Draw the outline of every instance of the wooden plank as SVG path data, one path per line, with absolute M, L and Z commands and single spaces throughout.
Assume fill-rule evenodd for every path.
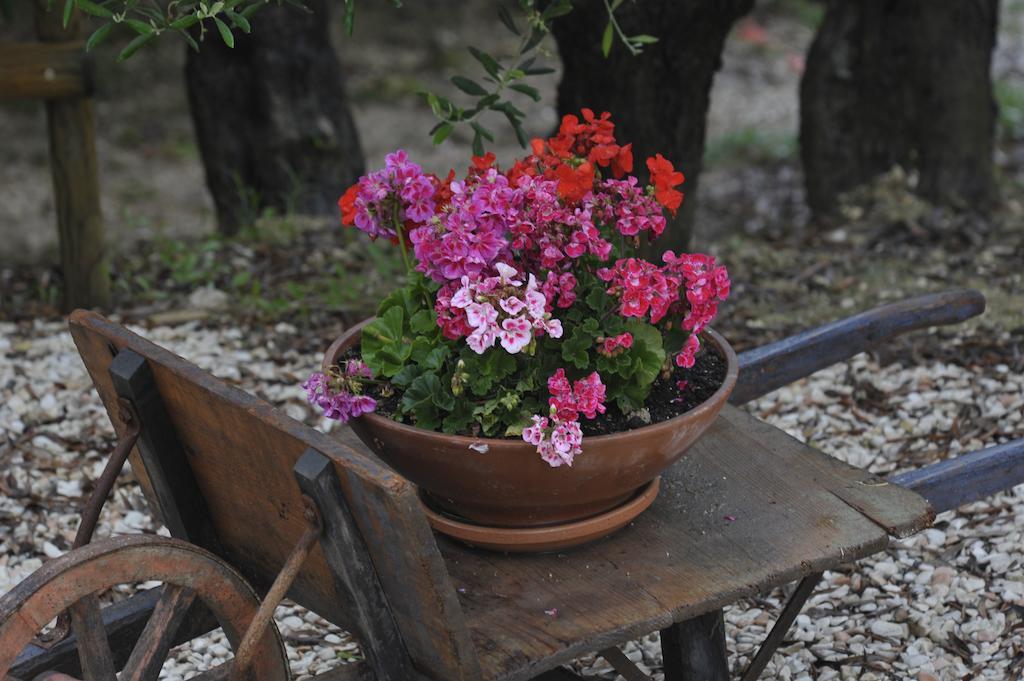
M 661 630 L 660 635 L 663 658 L 665 681 L 728 681 L 730 677 L 727 663 L 728 653 L 726 646 L 724 617 L 722 610 L 718 609 L 673 625 Z
M 855 468 L 835 458 L 823 454 L 801 443 L 781 430 L 731 406 L 727 406 L 719 417 L 734 425 L 735 429 L 757 439 L 761 447 L 770 453 L 790 452 L 798 455 L 803 468 L 812 476 L 819 474 L 842 480 L 841 484 L 832 485 L 830 489 L 834 495 L 880 526 L 890 535 L 901 538 L 912 535 L 931 525 L 935 513 L 921 496 L 898 487 L 864 470 Z
M 129 349 L 118 352 L 110 364 L 109 374 L 117 395 L 131 401 L 140 421 L 140 432 L 136 447 L 157 500 L 156 512 L 172 536 L 217 552 L 218 544 L 205 501 L 196 482 L 184 449 L 170 420 L 154 380 L 153 373 L 145 358 Z
M 191 589 L 174 585 L 166 585 L 161 588 L 162 593 L 149 620 L 136 643 L 118 681 L 157 681 L 164 663 L 170 650 L 173 646 L 178 628 L 184 621 L 195 598 L 195 594 Z
M 159 588 L 144 591 L 102 609 L 101 616 L 116 667 L 123 668 L 135 644 L 151 615 L 162 592 Z M 81 678 L 81 670 L 76 649 L 77 640 L 73 632 L 65 640 L 47 649 L 30 644 L 19 656 L 10 670 L 13 675 L 26 679 L 32 679 L 46 671 L 55 671 Z M 217 627 L 218 623 L 205 607 L 199 604 L 191 609 L 175 638 L 175 645 L 204 634 Z
M 358 530 L 337 479 L 332 462 L 327 457 L 310 448 L 301 456 L 294 469 L 294 473 L 302 492 L 316 503 L 323 525 L 320 545 L 331 572 L 339 583 L 338 590 L 353 607 L 353 613 L 361 649 L 366 656 L 380 681 L 407 681 L 415 677 L 407 652 L 363 539 Z
M 0 44 L 0 100 L 33 99 L 54 99 L 91 96 L 93 89 L 93 79 L 89 60 L 82 41 L 60 43 L 14 43 Z
M 97 595 L 91 594 L 75 603 L 69 608 L 72 628 L 78 640 L 77 648 L 84 681 L 117 681 L 115 665 L 100 613 L 100 607 Z
M 785 339 L 739 354 L 740 370 L 737 383 L 730 397 L 731 404 L 742 404 L 909 331 L 941 325 L 958 323 L 985 312 L 985 300 L 980 292 L 970 289 L 954 289 L 938 293 L 919 296 L 886 305 L 818 327 Z
M 507 556 L 475 550 L 450 540 L 438 539 L 480 655 L 484 678 L 521 681 L 587 653 L 605 648 L 720 608 L 746 596 L 884 549 L 889 539 L 878 518 L 910 526 L 928 517 L 929 509 L 921 498 L 892 484 L 859 491 L 877 517 L 872 518 L 836 494 L 862 482 L 866 475 L 784 435 L 769 438 L 755 419 L 728 406 L 706 435 L 662 477 L 660 494 L 649 509 L 626 528 L 606 540 L 560 554 Z
M 1007 491 L 1024 482 L 1024 438 L 939 462 L 920 469 L 889 477 L 889 482 L 910 489 L 923 496 L 937 512 L 954 509 L 964 504 L 974 502 L 1002 491 Z
M 170 420 L 186 454 L 225 556 L 258 588 L 267 588 L 305 528 L 301 496 L 291 470 L 305 450 L 313 448 L 330 458 L 361 535 L 372 539 L 367 546 L 403 639 L 418 672 L 447 681 L 478 679 L 480 675 L 472 642 L 443 562 L 413 486 L 376 460 L 298 422 L 263 401 L 226 384 L 171 353 L 90 312 L 76 311 L 70 318 L 72 334 L 116 429 L 122 429 L 117 414 L 116 395 L 107 372 L 111 361 L 111 347 L 118 351 L 129 348 L 147 359 Z M 345 629 L 355 624 L 351 605 L 340 592 L 321 550 L 315 548 L 299 573 L 289 596 Z M 147 479 L 142 487 L 152 494 L 152 486 Z M 144 467 L 133 457 L 133 471 Z
M 109 269 L 104 240 L 104 228 L 100 206 L 99 180 L 95 146 L 95 122 L 91 99 L 81 97 L 46 101 L 51 166 L 58 224 L 61 268 L 64 281 L 63 306 L 66 311 L 78 307 L 106 306 L 110 303 Z M 62 12 L 55 8 L 48 12 L 49 0 L 35 0 L 37 33 L 42 42 L 66 42 L 77 38 L 81 21 L 80 12 L 73 11 L 67 28 L 62 27 Z

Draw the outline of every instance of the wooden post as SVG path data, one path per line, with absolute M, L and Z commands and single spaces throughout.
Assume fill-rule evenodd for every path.
M 50 150 L 64 287 L 63 306 L 65 310 L 81 307 L 108 306 L 110 301 L 109 281 L 99 197 L 98 173 L 95 146 L 95 124 L 91 100 L 83 97 L 46 100 Z M 62 3 L 57 3 L 47 12 L 47 0 L 36 0 L 36 29 L 40 41 L 54 43 L 75 41 L 78 36 L 81 22 L 80 14 L 74 10 L 66 30 L 62 24 Z
M 661 631 L 661 643 L 663 658 L 665 681 L 728 681 L 729 677 L 724 620 L 722 610 L 716 610 L 680 623 L 676 623 Z

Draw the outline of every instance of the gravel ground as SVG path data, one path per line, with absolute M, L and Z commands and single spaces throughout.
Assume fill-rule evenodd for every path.
M 882 554 L 827 574 L 763 678 L 796 679 L 1016 679 L 1024 666 L 1024 493 L 1019 489 L 941 516 L 933 529 L 896 544 Z M 752 403 L 751 411 L 830 454 L 884 474 L 1024 435 L 1024 378 L 1005 364 L 963 365 L 933 359 L 915 367 L 862 355 Z M 38 321 L 30 324 L 0 324 L 0 571 L 0 594 L 71 545 L 78 512 L 101 470 L 113 433 L 63 323 Z M 293 326 L 217 329 L 192 323 L 136 330 L 225 379 L 255 393 L 309 423 L 322 426 L 304 402 L 297 382 L 316 365 L 316 354 Z M 288 644 L 293 673 L 300 679 L 360 656 L 348 635 L 298 607 L 282 605 L 276 618 Z M 743 668 L 776 615 L 786 594 L 778 590 L 727 609 L 728 636 L 734 670 Z M 138 487 L 126 472 L 107 505 L 96 535 L 163 531 L 150 516 Z M 178 649 L 163 672 L 168 679 L 186 678 L 228 653 L 222 636 L 215 634 Z M 627 654 L 661 678 L 657 635 L 627 645 Z M 585 672 L 613 679 L 604 660 L 582 659 L 576 665 Z M 946 343 L 956 357 L 956 348 L 979 330 L 965 330 Z

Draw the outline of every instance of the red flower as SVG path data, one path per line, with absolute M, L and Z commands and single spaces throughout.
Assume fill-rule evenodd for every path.
M 348 189 L 340 198 L 338 203 L 341 213 L 341 220 L 343 225 L 352 226 L 355 224 L 355 213 L 356 211 L 355 204 L 359 189 L 358 183 Z
M 476 170 L 480 171 L 484 171 L 490 168 L 494 164 L 496 157 L 493 152 L 488 152 L 483 156 L 472 156 L 471 159 L 472 163 Z
M 655 188 L 655 197 L 657 201 L 675 215 L 683 200 L 683 193 L 673 188 L 685 181 L 683 173 L 675 170 L 671 162 L 658 153 L 655 158 L 648 158 L 646 163 L 651 175 L 651 181 Z
M 575 169 L 567 165 L 562 165 L 557 168 L 556 175 L 559 182 L 558 187 L 559 196 L 569 203 L 579 202 L 593 187 L 595 175 L 594 167 L 589 162 L 585 162 Z
M 435 175 L 429 175 L 435 186 L 434 200 L 437 207 L 437 212 L 440 212 L 442 208 L 445 204 L 449 203 L 452 197 L 451 183 L 455 178 L 455 173 L 454 169 L 450 169 L 449 173 L 443 180 Z
M 620 147 L 617 156 L 612 160 L 611 165 L 612 174 L 616 179 L 620 179 L 625 175 L 633 171 L 633 166 L 632 143 Z

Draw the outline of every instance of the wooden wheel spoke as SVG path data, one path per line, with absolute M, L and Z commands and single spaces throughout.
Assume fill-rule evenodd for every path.
M 91 594 L 79 600 L 70 607 L 71 625 L 77 640 L 77 649 L 81 665 L 84 681 L 117 681 L 112 654 L 101 615 L 99 601 L 96 594 Z
M 175 635 L 195 599 L 196 593 L 188 588 L 175 585 L 164 585 L 160 599 L 156 605 L 121 674 L 120 681 L 156 681 L 168 653 L 174 644 Z

